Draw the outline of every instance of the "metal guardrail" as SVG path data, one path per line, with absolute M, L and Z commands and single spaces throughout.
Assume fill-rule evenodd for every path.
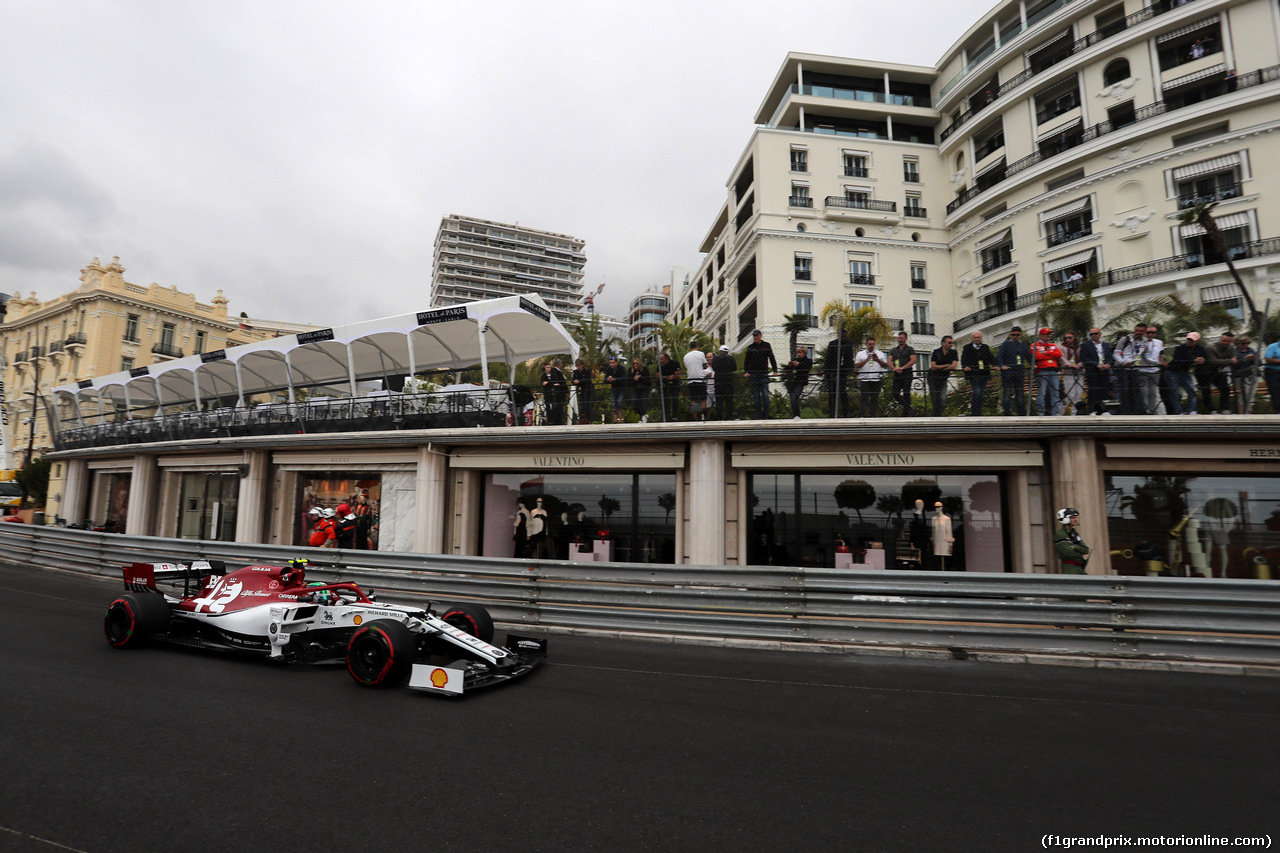
M 667 566 L 539 561 L 318 549 L 129 536 L 6 524 L 0 528 L 0 561 L 111 577 L 129 562 L 223 559 L 231 567 L 262 563 L 279 564 L 298 555 L 314 560 L 308 574 L 317 579 L 354 581 L 391 601 L 412 602 L 468 600 L 485 604 L 499 621 L 531 625 L 656 632 L 706 636 L 980 650 L 1008 650 L 1172 659 L 1280 662 L 1280 584 L 1233 580 L 885 571 L 861 572 L 820 568 Z

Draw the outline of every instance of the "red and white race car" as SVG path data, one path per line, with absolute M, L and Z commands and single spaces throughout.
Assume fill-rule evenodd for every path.
M 506 647 L 493 645 L 493 621 L 484 607 L 452 604 L 437 614 L 434 609 L 377 603 L 354 583 L 306 583 L 304 559 L 281 566 L 255 565 L 228 572 L 221 561 L 194 561 L 190 564 L 136 563 L 124 568 L 125 594 L 110 603 L 103 623 L 107 639 L 116 648 L 131 648 L 152 639 L 199 648 L 248 652 L 284 662 L 321 663 L 345 662 L 352 677 L 363 686 L 380 687 L 400 683 L 408 675 L 410 689 L 452 694 L 501 683 L 528 673 L 546 657 L 546 640 L 508 634 Z M 157 581 L 170 584 L 177 595 L 164 594 L 157 587 Z

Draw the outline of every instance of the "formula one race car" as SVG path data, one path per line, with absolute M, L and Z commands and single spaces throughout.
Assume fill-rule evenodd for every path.
M 431 608 L 378 604 L 353 583 L 306 583 L 304 559 L 282 566 L 253 565 L 227 573 L 222 561 L 194 561 L 190 564 L 136 563 L 124 568 L 125 593 L 110 604 L 103 623 L 107 639 L 116 648 L 131 648 L 152 639 L 193 647 L 246 652 L 285 662 L 332 663 L 345 661 L 349 673 L 360 685 L 379 687 L 395 685 L 408 676 L 411 689 L 452 694 L 505 682 L 528 673 L 546 657 L 546 640 L 507 634 L 507 647 L 493 646 L 493 621 L 484 607 L 453 604 L 438 614 Z M 158 591 L 157 581 L 170 583 L 175 593 L 181 584 L 181 598 Z

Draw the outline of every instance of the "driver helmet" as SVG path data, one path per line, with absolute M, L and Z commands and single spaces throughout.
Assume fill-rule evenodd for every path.
M 1057 514 L 1057 521 L 1061 524 L 1067 524 L 1071 518 L 1079 517 L 1079 512 L 1073 508 L 1068 507 L 1059 510 Z

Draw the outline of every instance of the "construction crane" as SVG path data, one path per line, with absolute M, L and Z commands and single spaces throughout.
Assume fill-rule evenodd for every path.
M 585 296 L 583 302 L 583 306 L 587 314 L 594 314 L 594 299 L 605 287 L 605 283 L 602 282 L 595 290 Z

